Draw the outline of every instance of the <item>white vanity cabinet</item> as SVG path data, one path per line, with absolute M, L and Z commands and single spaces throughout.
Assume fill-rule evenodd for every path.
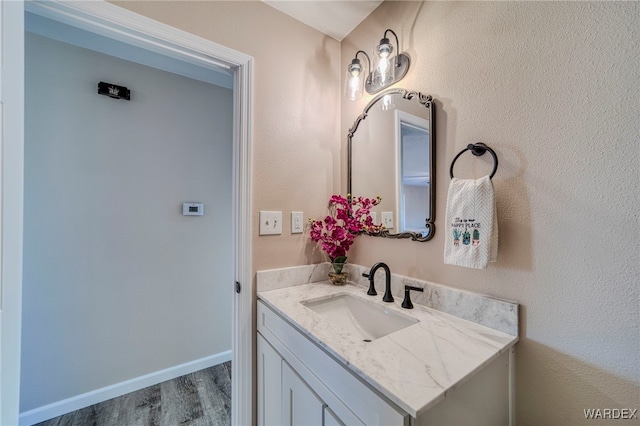
M 283 359 L 264 339 L 259 333 L 257 339 L 257 367 L 258 375 L 257 380 L 258 392 L 258 425 L 263 426 L 282 425 L 282 416 L 281 412 L 282 404 L 282 365 Z
M 363 425 L 408 426 L 411 418 L 396 406 L 379 395 L 358 379 L 328 354 L 295 329 L 282 318 L 263 303 L 258 300 L 258 341 L 257 345 L 258 369 L 258 426 L 285 425 Z
M 288 426 L 307 426 L 324 425 L 323 416 L 326 405 L 315 393 L 297 374 L 284 360 L 282 366 L 282 408 L 283 420 L 282 424 Z
M 326 406 L 316 393 L 306 384 L 280 355 L 266 342 L 262 336 L 258 334 L 258 402 L 259 410 L 258 425 L 314 425 L 324 425 L 323 418 Z M 343 424 L 335 419 L 330 424 Z
M 402 309 L 398 300 L 391 304 L 366 295 L 366 286 L 350 283 L 338 288 L 326 280 L 313 280 L 316 266 L 258 272 L 259 287 L 257 309 L 258 351 L 258 425 L 303 424 L 307 421 L 316 424 L 431 426 L 513 426 L 514 412 L 514 346 L 518 340 L 518 303 L 403 277 L 392 277 L 396 284 L 419 286 L 429 296 L 411 310 Z M 371 304 L 364 318 L 354 319 L 350 310 L 345 317 L 379 330 L 390 323 L 391 313 L 411 319 L 410 324 L 370 340 L 344 324 L 345 315 L 334 317 L 313 308 L 323 301 L 359 299 L 359 303 Z M 374 318 L 371 309 L 381 309 L 385 314 L 384 318 Z M 301 419 L 291 420 L 301 413 L 297 404 L 306 412 Z M 326 274 L 326 268 L 318 268 L 316 272 Z M 345 304 L 340 313 L 352 308 Z

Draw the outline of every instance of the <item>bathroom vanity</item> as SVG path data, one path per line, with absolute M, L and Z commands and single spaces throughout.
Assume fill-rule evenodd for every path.
M 517 341 L 518 304 L 427 282 L 393 275 L 391 289 L 396 301 L 390 303 L 382 302 L 382 296 L 366 296 L 368 281 L 359 277 L 366 268 L 350 265 L 350 275 L 355 281 L 343 286 L 335 286 L 326 280 L 327 265 L 308 266 L 258 272 L 257 316 L 258 424 L 263 425 L 509 425 L 512 421 L 513 347 Z M 425 292 L 412 294 L 414 309 L 404 309 L 400 306 L 405 284 L 424 288 Z

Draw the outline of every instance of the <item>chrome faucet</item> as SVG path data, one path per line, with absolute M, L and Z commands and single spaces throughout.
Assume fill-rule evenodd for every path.
M 375 274 L 379 268 L 383 268 L 385 272 L 386 277 L 385 282 L 385 293 L 383 297 L 383 302 L 393 302 L 394 299 L 391 293 L 391 273 L 389 267 L 384 262 L 379 262 L 373 265 L 369 273 L 363 273 L 362 276 L 368 278 L 370 283 L 369 289 L 367 293 L 369 295 L 377 295 L 374 284 Z

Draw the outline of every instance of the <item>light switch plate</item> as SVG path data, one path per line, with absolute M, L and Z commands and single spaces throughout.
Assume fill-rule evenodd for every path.
M 393 214 L 392 210 L 387 212 L 383 212 L 381 213 L 382 223 L 385 229 L 393 229 Z
M 377 212 L 370 212 L 370 216 L 374 225 L 378 225 L 377 216 Z
M 259 230 L 259 235 L 278 235 L 282 234 L 282 211 L 260 211 L 259 216 L 260 223 Z
M 303 212 L 295 211 L 296 212 L 291 212 L 291 233 L 294 234 L 298 234 L 303 232 Z

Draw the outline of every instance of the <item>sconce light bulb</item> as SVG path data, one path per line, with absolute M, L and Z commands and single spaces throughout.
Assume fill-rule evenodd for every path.
M 362 66 L 360 61 L 356 56 L 349 65 L 347 71 L 345 86 L 345 95 L 348 99 L 353 100 L 360 99 L 358 98 L 362 97 L 363 85 L 361 79 Z
M 362 95 L 360 89 L 359 79 L 356 77 L 354 77 L 348 81 L 347 86 L 345 92 L 346 97 L 350 100 L 354 100 L 359 99 Z
M 361 75 L 362 67 L 360 61 L 356 58 L 354 58 L 351 63 L 348 67 L 347 71 L 345 89 L 345 95 L 348 99 L 353 100 L 359 99 L 362 95 L 363 88 L 361 81 Z
M 359 80 L 357 75 L 353 75 L 352 78 L 349 79 L 349 88 L 355 91 L 359 86 Z
M 392 57 L 393 47 L 388 38 L 384 37 L 386 38 L 381 39 L 379 45 L 377 45 L 375 49 L 375 53 L 377 57 L 377 65 L 376 69 L 380 80 L 380 84 L 384 87 L 388 82 L 389 79 L 394 79 L 391 75 L 391 69 L 390 58 Z
M 386 81 L 389 76 L 390 60 L 386 57 L 384 57 L 379 60 L 378 66 L 378 70 L 380 77 L 380 79 L 382 83 L 386 82 Z

